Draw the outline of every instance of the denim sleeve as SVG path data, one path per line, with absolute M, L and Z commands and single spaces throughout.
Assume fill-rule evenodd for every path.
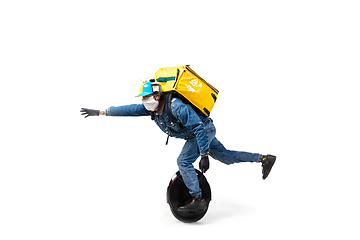
M 143 104 L 132 104 L 130 105 L 121 106 L 115 107 L 113 106 L 107 109 L 106 110 L 106 115 L 109 116 L 148 116 L 152 114 L 145 108 Z
M 195 136 L 196 137 L 200 152 L 201 156 L 208 155 L 209 155 L 209 144 L 204 124 L 196 112 L 189 105 L 185 104 L 178 104 L 173 110 L 174 116 L 182 123 L 184 127 L 189 129 Z

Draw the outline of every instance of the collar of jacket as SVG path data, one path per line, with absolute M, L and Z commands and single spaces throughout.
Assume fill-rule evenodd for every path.
M 162 115 L 164 108 L 166 100 L 166 98 L 162 96 L 161 95 L 161 99 L 160 97 L 158 108 L 156 112 L 158 115 Z

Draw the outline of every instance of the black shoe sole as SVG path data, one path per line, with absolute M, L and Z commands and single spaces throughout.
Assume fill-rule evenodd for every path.
M 267 156 L 273 158 L 273 160 L 271 162 L 264 164 L 263 169 L 263 181 L 264 180 L 267 178 L 270 173 L 273 166 L 276 160 L 276 156 L 269 155 Z M 266 171 L 264 171 L 265 170 L 266 168 Z
M 206 200 L 203 200 L 199 203 L 198 203 L 195 205 L 187 207 L 186 205 L 178 208 L 177 210 L 180 212 L 198 211 L 205 211 L 207 209 L 207 205 L 205 201 Z

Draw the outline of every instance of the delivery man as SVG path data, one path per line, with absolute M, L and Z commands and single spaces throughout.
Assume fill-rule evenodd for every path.
M 253 162 L 262 164 L 262 178 L 265 180 L 268 176 L 275 162 L 276 157 L 272 155 L 263 155 L 256 153 L 252 153 L 241 151 L 237 151 L 227 150 L 215 136 L 216 132 L 215 126 L 210 118 L 201 114 L 197 114 L 193 108 L 188 104 L 183 102 L 180 98 L 174 97 L 170 100 L 166 94 L 161 92 L 161 85 L 152 79 L 146 82 L 141 85 L 140 92 L 137 96 L 142 98 L 142 104 L 135 104 L 115 107 L 111 107 L 105 110 L 97 110 L 82 108 L 80 112 L 86 117 L 103 115 L 108 116 L 150 116 L 164 133 L 171 137 L 180 138 L 186 140 L 185 144 L 180 154 L 177 159 L 177 163 L 184 182 L 187 187 L 192 198 L 190 201 L 179 207 L 178 211 L 188 211 L 192 209 L 198 209 L 206 206 L 206 202 L 203 198 L 198 179 L 193 164 L 200 155 L 199 169 L 204 173 L 209 169 L 209 155 L 213 158 L 225 164 L 230 164 L 244 162 Z

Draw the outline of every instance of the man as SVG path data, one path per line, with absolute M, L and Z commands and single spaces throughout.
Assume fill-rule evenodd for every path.
M 125 106 L 113 107 L 101 111 L 97 110 L 82 108 L 81 111 L 85 117 L 102 115 L 111 116 L 152 116 L 152 118 L 162 131 L 172 137 L 181 138 L 186 140 L 185 144 L 177 160 L 177 163 L 184 182 L 192 196 L 192 200 L 179 207 L 178 211 L 186 211 L 206 207 L 206 202 L 202 198 L 202 194 L 199 183 L 193 164 L 200 155 L 199 169 L 204 173 L 209 169 L 209 155 L 213 158 L 223 163 L 228 164 L 243 162 L 257 162 L 262 164 L 262 169 L 263 179 L 265 180 L 269 174 L 275 162 L 276 157 L 271 155 L 263 155 L 255 153 L 244 152 L 227 150 L 215 136 L 216 132 L 215 126 L 210 118 L 201 114 L 197 114 L 190 105 L 185 103 L 179 98 L 174 97 L 170 99 L 167 94 L 161 93 L 160 85 L 153 79 L 142 84 L 138 97 L 142 97 L 142 104 L 134 104 Z

